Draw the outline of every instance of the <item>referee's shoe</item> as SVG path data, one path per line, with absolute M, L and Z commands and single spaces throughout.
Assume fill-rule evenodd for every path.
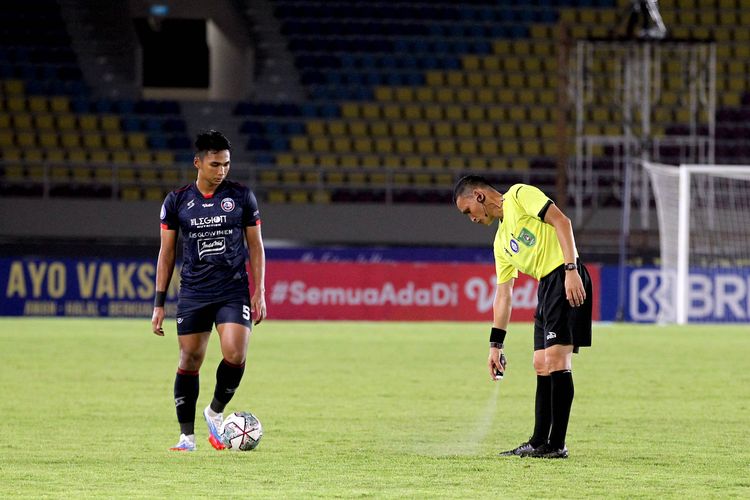
M 499 456 L 523 456 L 524 453 L 529 453 L 535 450 L 534 446 L 528 441 L 523 443 L 516 448 L 499 453 Z
M 520 457 L 541 458 L 547 458 L 552 459 L 559 458 L 563 459 L 568 458 L 568 449 L 564 444 L 562 448 L 553 448 L 550 444 L 546 443 L 530 451 L 521 453 Z

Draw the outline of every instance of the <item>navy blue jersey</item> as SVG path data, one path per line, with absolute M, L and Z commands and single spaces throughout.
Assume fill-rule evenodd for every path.
M 183 249 L 183 261 L 181 275 L 180 295 L 205 300 L 224 297 L 229 293 L 248 293 L 248 279 L 245 264 L 248 254 L 245 244 L 245 227 L 261 224 L 256 198 L 250 189 L 238 183 L 224 180 L 212 196 L 204 196 L 193 183 L 168 194 L 160 211 L 161 228 L 182 231 Z

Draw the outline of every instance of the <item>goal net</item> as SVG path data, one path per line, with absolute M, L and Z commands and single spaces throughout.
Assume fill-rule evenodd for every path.
M 688 322 L 750 322 L 750 166 L 718 165 L 683 165 L 679 167 L 646 162 L 644 166 L 651 179 L 655 197 L 660 234 L 661 276 L 657 298 L 659 306 L 658 321 L 684 324 Z

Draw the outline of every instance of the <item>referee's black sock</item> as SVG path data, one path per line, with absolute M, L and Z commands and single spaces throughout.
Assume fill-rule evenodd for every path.
M 551 373 L 552 385 L 552 425 L 549 440 L 550 446 L 555 449 L 560 449 L 564 447 L 569 418 L 574 395 L 574 386 L 572 376 L 572 372 L 569 370 L 556 371 Z
M 552 419 L 552 380 L 550 376 L 545 376 L 537 375 L 537 382 L 535 404 L 535 423 L 534 432 L 529 442 L 535 448 L 547 442 L 549 436 Z
M 223 358 L 217 369 L 216 376 L 216 383 L 213 400 L 210 405 L 211 410 L 217 413 L 222 413 L 225 407 L 232 398 L 241 381 L 244 371 L 245 365 L 244 361 L 241 365 L 232 364 Z
M 174 390 L 174 397 L 177 419 L 180 425 L 181 433 L 187 435 L 194 434 L 194 426 L 196 406 L 199 393 L 199 372 L 184 370 L 178 368 L 175 379 Z

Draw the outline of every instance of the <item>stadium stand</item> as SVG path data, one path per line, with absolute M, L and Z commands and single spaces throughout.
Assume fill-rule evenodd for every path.
M 309 98 L 305 103 L 237 102 L 233 114 L 241 118 L 240 141 L 251 156 L 258 193 L 268 201 L 285 203 L 368 202 L 446 202 L 455 177 L 468 171 L 480 172 L 493 179 L 513 178 L 545 186 L 554 185 L 559 148 L 558 33 L 564 23 L 573 39 L 609 36 L 629 4 L 627 0 L 539 0 L 522 4 L 505 0 L 473 0 L 469 2 L 322 2 L 310 0 L 273 0 L 274 10 Z M 14 1 L 0 3 L 0 15 L 5 19 L 23 19 L 25 23 L 4 23 L 0 53 L 0 149 L 3 155 L 1 192 L 5 195 L 118 197 L 124 199 L 157 199 L 164 190 L 185 178 L 191 143 L 178 101 L 97 100 L 87 88 L 54 1 L 41 0 L 32 4 Z M 746 163 L 750 161 L 747 121 L 750 103 L 746 76 L 750 55 L 750 0 L 712 0 L 708 2 L 661 0 L 662 17 L 675 38 L 716 41 L 718 94 L 716 158 L 717 163 Z M 667 87 L 654 111 L 654 135 L 686 135 L 689 109 L 676 88 Z M 616 134 L 622 117 L 617 106 L 602 97 L 587 117 L 587 134 Z M 680 61 L 664 61 L 664 74 L 684 74 Z M 679 151 L 664 145 L 660 161 L 679 161 Z M 607 148 L 602 148 L 597 168 L 609 168 Z

